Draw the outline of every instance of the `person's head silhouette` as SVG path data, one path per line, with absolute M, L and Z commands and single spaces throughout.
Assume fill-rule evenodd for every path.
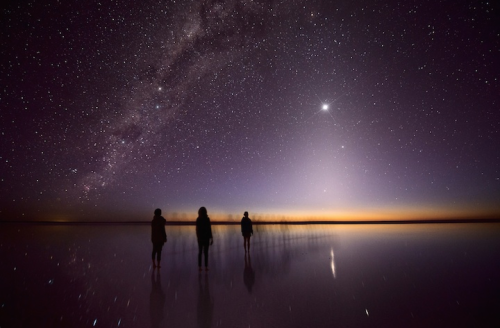
M 204 207 L 200 207 L 199 211 L 198 212 L 199 217 L 206 217 L 207 215 L 207 209 Z

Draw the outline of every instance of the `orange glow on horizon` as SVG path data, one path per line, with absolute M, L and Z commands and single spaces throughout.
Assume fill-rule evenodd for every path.
M 250 218 L 255 222 L 297 222 L 320 221 L 343 221 L 347 222 L 370 221 L 400 221 L 423 220 L 436 220 L 485 219 L 500 219 L 500 209 L 475 206 L 433 207 L 421 205 L 423 206 L 380 207 L 348 208 L 332 210 L 307 210 L 303 209 L 282 211 L 277 209 L 251 208 L 244 208 L 240 211 L 227 212 L 222 209 L 209 211 L 209 216 L 213 222 L 239 222 L 245 210 L 249 211 Z M 114 211 L 109 209 L 105 211 L 98 211 L 84 215 L 77 213 L 46 213 L 42 215 L 28 215 L 16 218 L 10 218 L 11 220 L 32 221 L 45 221 L 65 223 L 78 222 L 148 222 L 152 217 L 152 213 L 141 211 Z M 197 211 L 171 211 L 165 211 L 162 215 L 170 222 L 185 222 L 196 221 Z
M 347 221 L 351 222 L 362 221 L 395 221 L 428 220 L 464 219 L 487 218 L 499 218 L 498 211 L 490 210 L 480 210 L 469 208 L 405 208 L 368 208 L 357 210 L 317 211 L 296 211 L 292 213 L 275 211 L 250 211 L 250 218 L 256 222 L 287 222 L 310 221 Z M 220 213 L 208 213 L 212 221 L 239 221 L 243 215 L 238 214 Z M 169 219 L 168 213 L 165 218 Z

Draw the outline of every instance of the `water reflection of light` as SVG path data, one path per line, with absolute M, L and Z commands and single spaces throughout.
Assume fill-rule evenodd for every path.
M 331 267 L 332 273 L 334 278 L 336 278 L 335 266 L 334 257 L 334 251 L 332 246 L 331 251 Z

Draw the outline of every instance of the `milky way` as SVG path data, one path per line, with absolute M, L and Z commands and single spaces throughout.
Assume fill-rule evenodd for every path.
M 166 36 L 156 36 L 164 46 L 159 46 L 162 50 L 158 52 L 154 50 L 147 69 L 138 73 L 130 87 L 125 89 L 130 94 L 123 107 L 123 112 L 111 123 L 104 141 L 102 160 L 97 170 L 84 177 L 82 184 L 85 192 L 102 187 L 114 182 L 128 166 L 132 162 L 154 158 L 166 140 L 162 140 L 163 136 L 168 135 L 172 120 L 178 111 L 183 109 L 187 99 L 192 95 L 193 89 L 202 88 L 206 75 L 212 75 L 229 64 L 251 45 L 253 41 L 259 41 L 266 27 L 267 16 L 272 16 L 273 7 L 268 3 L 208 2 L 195 3 L 179 9 L 172 15 L 180 20 Z
M 203 205 L 216 212 L 232 214 L 248 210 L 252 212 L 294 214 L 325 213 L 337 218 L 350 212 L 362 216 L 377 211 L 431 216 L 442 210 L 452 216 L 462 212 L 471 215 L 498 213 L 500 196 L 499 121 L 499 66 L 500 34 L 497 8 L 490 2 L 457 3 L 452 1 L 403 2 L 337 1 L 146 1 L 141 3 L 108 1 L 91 3 L 39 1 L 3 6 L 1 24 L 2 82 L 1 99 L 1 218 L 98 218 L 117 214 L 136 217 L 158 206 L 170 213 L 188 213 Z

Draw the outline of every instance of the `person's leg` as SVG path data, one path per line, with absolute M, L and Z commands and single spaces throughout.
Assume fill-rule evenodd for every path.
M 204 246 L 204 250 L 205 264 L 205 268 L 208 272 L 208 253 L 209 245 L 209 241 L 207 241 Z
M 198 241 L 198 246 L 199 250 L 198 255 L 198 263 L 199 269 L 201 272 L 202 253 L 203 243 L 200 241 Z
M 244 245 L 245 251 L 249 250 L 250 245 L 249 244 L 249 238 L 248 236 L 244 236 Z
M 163 244 L 159 244 L 157 248 L 157 267 L 160 268 L 161 268 L 160 262 L 161 260 L 161 256 Z
M 152 261 L 153 269 L 157 267 L 156 266 L 155 258 L 157 250 L 156 248 L 156 244 L 153 243 L 152 257 Z

